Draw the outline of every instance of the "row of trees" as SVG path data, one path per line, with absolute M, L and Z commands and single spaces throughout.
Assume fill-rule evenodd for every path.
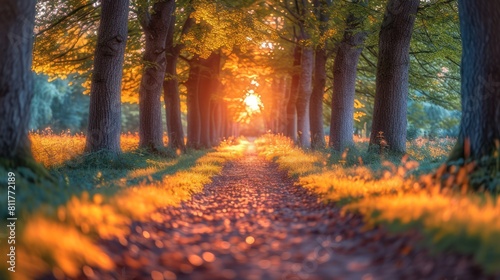
M 170 146 L 184 150 L 183 132 L 180 124 L 179 83 L 177 62 L 183 59 L 188 77 L 184 83 L 187 91 L 188 121 L 188 145 L 195 148 L 210 147 L 223 137 L 230 135 L 233 112 L 228 104 L 232 94 L 219 94 L 238 87 L 237 83 L 221 76 L 224 64 L 232 60 L 242 60 L 251 52 L 255 61 L 267 61 L 258 71 L 272 68 L 270 83 L 279 91 L 274 95 L 286 98 L 286 114 L 277 112 L 279 120 L 284 114 L 286 121 L 269 122 L 277 133 L 281 129 L 303 147 L 323 147 L 321 106 L 327 75 L 327 59 L 332 49 L 335 54 L 333 69 L 334 83 L 332 101 L 330 144 L 334 149 L 342 150 L 352 143 L 354 95 L 360 79 L 369 79 L 369 72 L 375 72 L 374 108 L 371 143 L 379 145 L 377 136 L 381 131 L 391 150 L 403 153 L 405 149 L 407 95 L 412 75 L 409 71 L 410 55 L 422 68 L 417 77 L 438 80 L 443 78 L 428 69 L 436 68 L 436 61 L 420 61 L 417 54 L 420 50 L 412 50 L 411 38 L 417 16 L 430 17 L 425 11 L 444 13 L 455 7 L 451 1 L 351 1 L 334 6 L 332 1 L 237 1 L 179 1 L 177 9 L 175 0 L 153 1 L 104 0 L 99 3 L 95 1 L 41 1 L 8 1 L 0 9 L 5 16 L 0 21 L 1 50 L 0 100 L 2 157 L 15 158 L 30 155 L 27 134 L 32 88 L 31 66 L 35 12 L 48 19 L 52 13 L 65 13 L 48 22 L 38 20 L 36 28 L 37 44 L 49 40 L 43 36 L 60 29 L 77 36 L 75 41 L 61 43 L 62 54 L 55 56 L 44 46 L 35 48 L 35 68 L 59 62 L 72 67 L 54 68 L 55 76 L 89 69 L 89 50 L 93 44 L 93 69 L 90 73 L 90 103 L 86 150 L 90 152 L 102 150 L 119 153 L 121 95 L 135 85 L 139 93 L 141 146 L 154 150 L 162 146 L 160 96 L 163 88 L 166 105 Z M 499 137 L 497 100 L 499 73 L 497 60 L 498 56 L 498 4 L 484 0 L 472 2 L 458 1 L 464 50 L 462 62 L 462 117 L 459 146 L 467 146 L 467 155 L 478 158 L 490 153 Z M 292 71 L 280 68 L 280 60 L 288 49 L 293 54 Z M 377 11 L 381 3 L 385 4 L 385 12 L 380 25 L 376 25 L 377 18 L 366 11 Z M 428 41 L 422 40 L 416 44 L 424 44 L 437 39 L 426 29 Z M 452 57 L 439 56 L 438 64 L 445 60 L 456 63 Z M 95 26 L 98 6 L 100 10 L 98 31 Z M 436 98 L 423 90 L 418 93 L 431 99 Z M 378 37 L 369 30 L 372 25 L 378 28 Z M 278 108 L 284 102 L 275 100 L 271 103 Z M 143 61 L 137 62 L 137 53 L 142 53 Z M 370 43 L 374 36 L 379 41 L 375 46 Z M 446 81 L 438 84 L 445 88 L 450 82 Z M 58 4 L 59 9 L 51 10 L 50 6 Z M 142 69 L 142 75 L 137 75 L 137 69 Z M 335 33 L 342 34 L 334 41 Z M 53 58 L 41 62 L 39 58 Z M 129 12 L 132 5 L 134 13 Z
M 370 94 L 376 95 L 372 131 L 372 144 L 378 144 L 378 132 L 383 132 L 391 150 L 404 153 L 406 126 L 406 100 L 408 93 L 408 76 L 410 41 L 419 1 L 413 1 L 411 7 L 397 1 L 388 1 L 384 19 L 377 19 L 385 1 L 357 1 L 335 4 L 331 1 L 267 1 L 263 3 L 252 1 L 229 2 L 225 1 L 179 1 L 177 9 L 175 1 L 134 1 L 130 4 L 134 12 L 127 20 L 142 37 L 129 32 L 129 37 L 134 41 L 128 44 L 127 57 L 134 58 L 126 64 L 125 73 L 140 66 L 143 72 L 135 79 L 136 89 L 139 93 L 141 146 L 154 150 L 162 146 L 161 106 L 159 100 L 163 85 L 170 147 L 184 150 L 183 132 L 180 120 L 179 81 L 176 71 L 179 58 L 186 62 L 187 76 L 183 83 L 186 87 L 188 112 L 188 146 L 195 148 L 210 147 L 222 137 L 230 135 L 228 125 L 235 114 L 228 113 L 228 106 L 219 93 L 224 91 L 220 72 L 229 55 L 241 49 L 255 48 L 255 43 L 271 40 L 271 46 L 284 46 L 281 52 L 266 50 L 278 63 L 287 64 L 282 58 L 287 49 L 293 49 L 292 71 L 287 65 L 284 75 L 270 62 L 260 62 L 274 69 L 272 82 L 281 81 L 281 94 L 272 93 L 279 99 L 280 94 L 286 102 L 286 113 L 281 128 L 270 127 L 271 131 L 284 133 L 306 148 L 324 147 L 323 112 L 324 95 L 327 77 L 327 60 L 333 60 L 333 91 L 331 101 L 330 144 L 334 149 L 341 150 L 352 144 L 354 102 L 356 89 L 358 61 L 367 40 L 379 39 L 376 55 L 381 57 L 376 65 L 367 57 L 367 63 L 372 64 L 371 73 L 377 73 L 376 86 Z M 48 71 L 59 75 L 68 71 L 54 66 L 52 58 L 64 58 L 61 64 L 76 64 L 80 72 L 87 68 L 80 56 L 88 52 L 88 43 L 79 44 L 77 40 L 63 43 L 70 46 L 61 54 L 45 47 L 47 40 L 62 31 L 77 29 L 75 38 L 83 37 L 90 42 L 88 29 L 95 27 L 95 2 L 76 1 L 60 14 L 48 16 L 54 20 L 39 23 L 40 44 L 48 53 L 39 53 L 45 60 L 38 64 L 51 66 Z M 108 135 L 100 132 L 111 123 L 115 123 L 115 147 L 119 126 L 116 121 L 102 121 L 103 127 L 93 127 L 90 121 L 89 140 L 103 142 Z M 435 13 L 450 10 L 448 6 L 441 7 L 439 2 L 422 7 Z M 57 1 L 43 1 L 39 9 L 45 8 Z M 132 54 L 143 51 L 142 64 Z M 367 16 L 374 17 L 370 20 L 381 25 L 364 23 Z M 276 112 L 285 106 L 274 100 Z M 134 77 L 124 79 L 128 88 Z M 94 148 L 88 147 L 89 151 L 103 149 L 99 144 Z M 119 115 L 118 108 L 107 110 L 115 111 L 115 117 Z M 177 21 L 175 14 L 183 14 Z M 392 38 L 401 43 L 392 44 Z M 393 65 L 402 65 L 397 70 Z
M 100 6 L 96 1 L 38 1 L 38 15 L 36 29 L 35 70 L 56 77 L 62 77 L 74 72 L 87 76 L 91 99 L 87 137 L 87 152 L 105 149 L 115 153 L 119 152 L 120 95 L 123 101 L 138 102 L 140 107 L 139 126 L 140 146 L 155 151 L 164 146 L 160 98 L 162 94 L 165 102 L 166 119 L 170 148 L 185 150 L 184 135 L 181 119 L 180 90 L 187 91 L 188 121 L 188 146 L 192 148 L 207 148 L 217 144 L 223 137 L 229 137 L 232 133 L 236 118 L 221 94 L 223 80 L 219 74 L 229 53 L 251 47 L 264 35 L 265 24 L 259 24 L 249 12 L 252 1 L 235 4 L 230 1 L 138 1 L 116 4 L 123 8 L 123 16 L 103 2 Z M 114 84 L 103 93 L 100 85 L 107 85 L 102 81 L 122 81 L 122 85 Z M 68 33 L 74 37 L 59 39 L 60 35 Z M 98 31 L 95 19 L 98 15 L 101 19 Z M 54 41 L 59 42 L 59 48 L 52 48 Z M 97 46 L 92 55 L 91 41 Z M 93 69 L 88 62 L 93 57 Z M 254 42 L 246 42 L 250 35 Z M 242 22 L 248 23 L 241 29 Z M 113 70 L 107 72 L 100 68 Z M 111 21 L 112 27 L 106 22 Z
M 456 20 L 457 6 L 451 1 L 376 1 L 359 0 L 340 3 L 332 1 L 279 1 L 273 8 L 277 15 L 285 18 L 285 27 L 279 31 L 281 39 L 292 33 L 283 41 L 292 42 L 293 70 L 283 73 L 288 84 L 281 89 L 291 91 L 276 98 L 272 104 L 279 104 L 278 99 L 287 99 L 286 118 L 286 127 L 279 125 L 280 121 L 272 123 L 270 127 L 272 131 L 285 134 L 305 148 L 322 148 L 327 144 L 335 150 L 342 151 L 353 144 L 355 105 L 356 96 L 365 96 L 373 100 L 370 144 L 377 148 L 383 138 L 387 148 L 397 153 L 404 153 L 406 148 L 407 114 L 407 99 L 424 100 L 453 109 L 458 107 L 458 93 L 449 90 L 459 88 L 458 67 L 456 63 L 460 54 L 458 24 Z M 446 26 L 447 33 L 427 26 L 436 23 L 436 18 L 449 20 L 453 25 Z M 330 127 L 329 144 L 324 140 L 324 106 L 328 111 Z M 325 90 L 331 85 L 331 103 L 325 106 Z M 412 40 L 414 29 L 417 35 Z

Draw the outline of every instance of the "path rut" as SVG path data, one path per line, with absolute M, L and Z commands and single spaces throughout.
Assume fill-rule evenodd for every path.
M 225 166 L 221 175 L 214 177 L 213 182 L 205 186 L 204 192 L 195 195 L 178 207 L 170 207 L 158 210 L 151 221 L 133 223 L 131 234 L 126 242 L 115 240 L 100 242 L 106 251 L 116 260 L 118 269 L 112 272 L 84 269 L 86 277 L 98 279 L 364 279 L 475 279 L 486 278 L 477 267 L 473 265 L 469 258 L 450 254 L 431 255 L 428 251 L 417 246 L 418 234 L 392 235 L 380 228 L 366 229 L 360 216 L 351 214 L 341 215 L 340 209 L 333 204 L 324 204 L 317 196 L 298 186 L 275 164 L 258 157 L 254 147 L 250 146 L 246 156 Z

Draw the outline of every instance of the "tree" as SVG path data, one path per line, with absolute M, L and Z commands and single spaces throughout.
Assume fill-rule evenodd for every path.
M 189 77 L 186 83 L 187 93 L 187 106 L 188 110 L 187 113 L 187 147 L 197 149 L 199 148 L 200 134 L 201 129 L 200 118 L 198 92 L 200 88 L 200 73 L 198 60 L 200 59 L 197 55 L 190 60 Z
M 218 114 L 212 114 L 212 102 L 218 98 L 215 94 L 219 91 L 220 79 L 219 74 L 227 54 L 238 49 L 244 52 L 251 46 L 263 42 L 258 39 L 268 35 L 267 28 L 261 23 L 255 20 L 254 14 L 259 8 L 254 1 L 242 2 L 216 1 L 196 1 L 192 15 L 196 22 L 182 39 L 185 44 L 184 51 L 188 53 L 185 59 L 189 61 L 189 76 L 186 86 L 188 90 L 187 98 L 188 116 L 188 146 L 195 148 L 208 148 L 212 146 L 211 136 L 215 135 L 210 129 L 218 126 L 213 123 L 212 118 Z
M 165 50 L 167 36 L 169 29 L 173 30 L 175 22 L 171 20 L 175 9 L 175 0 L 169 0 L 167 1 L 160 1 L 153 4 L 152 13 L 149 12 L 149 4 L 142 8 L 141 18 L 141 25 L 145 34 L 144 67 L 139 93 L 140 117 L 139 127 L 140 147 L 144 147 L 154 151 L 163 146 L 163 132 L 160 95 L 161 96 L 167 65 Z
M 409 0 L 405 1 L 397 0 L 389 0 L 386 9 L 379 36 L 379 48 L 376 81 L 376 89 L 372 127 L 372 131 L 370 139 L 370 149 L 379 145 L 380 138 L 378 133 L 382 133 L 383 137 L 387 144 L 390 151 L 397 153 L 404 153 L 406 150 L 406 135 L 407 121 L 406 116 L 408 92 L 409 85 L 408 81 L 409 65 L 410 61 L 409 56 L 410 43 L 417 11 L 420 1 L 418 0 Z
M 86 152 L 96 152 L 102 150 L 106 150 L 112 153 L 120 153 L 121 109 L 121 93 L 122 73 L 125 49 L 127 38 L 127 28 L 129 5 L 129 0 L 102 0 L 101 9 L 101 19 L 98 32 L 97 44 L 94 57 L 94 70 L 92 76 L 92 80 L 90 96 L 89 123 L 87 132 L 86 147 Z
M 298 36 L 298 43 L 301 44 L 301 56 L 300 65 L 299 84 L 296 104 L 297 116 L 297 128 L 299 136 L 299 143 L 302 148 L 310 148 L 311 143 L 309 109 L 310 103 L 310 99 L 312 92 L 312 80 L 314 64 L 314 51 L 311 40 L 311 36 L 307 28 L 306 24 L 307 10 L 309 6 L 307 1 L 303 0 L 299 2 L 296 1 L 296 8 L 297 12 L 294 14 L 298 22 L 299 35 Z
M 181 51 L 184 47 L 184 44 L 174 41 L 175 32 L 174 28 L 169 28 L 167 35 L 165 50 L 167 61 L 167 66 L 163 85 L 164 89 L 164 97 L 166 113 L 166 121 L 170 148 L 177 150 L 185 151 L 184 134 L 182 125 L 179 90 L 179 78 L 177 74 L 177 64 Z M 190 17 L 192 11 L 191 7 L 188 7 L 187 18 L 184 22 L 180 35 L 181 37 L 186 34 L 194 23 L 194 19 Z M 171 26 L 175 26 L 176 17 L 174 13 L 171 18 Z
M 363 44 L 367 36 L 366 32 L 360 31 L 359 29 L 362 23 L 363 17 L 355 15 L 351 9 L 346 19 L 346 25 L 343 37 L 338 47 L 333 68 L 333 90 L 331 106 L 330 138 L 329 145 L 335 150 L 342 151 L 347 147 L 353 144 L 354 116 L 354 106 L 356 86 L 357 68 L 359 57 L 362 51 Z M 356 1 L 352 3 L 357 3 L 360 1 Z
M 286 134 L 293 142 L 297 142 L 297 101 L 299 90 L 300 73 L 298 67 L 300 67 L 301 60 L 302 54 L 302 49 L 300 45 L 295 45 L 293 52 L 293 56 L 294 58 L 293 63 L 290 94 L 288 99 L 287 108 L 287 116 L 286 120 L 287 125 Z
M 329 0 L 315 0 L 313 3 L 314 5 L 316 16 L 319 20 L 319 29 L 320 43 L 315 48 L 314 76 L 313 77 L 313 87 L 310 99 L 310 120 L 311 142 L 311 147 L 314 149 L 325 147 L 325 138 L 323 124 L 323 99 L 325 91 L 326 79 L 326 65 L 328 57 L 326 47 L 326 33 L 328 29 L 329 15 L 328 8 L 333 5 L 333 1 Z
M 310 148 L 311 144 L 310 124 L 309 113 L 310 99 L 312 92 L 312 78 L 314 63 L 314 49 L 310 46 L 303 46 L 302 49 L 301 66 L 297 104 L 297 128 L 299 136 L 299 143 L 302 148 Z M 308 37 L 304 32 L 301 37 L 307 41 Z
M 218 85 L 218 77 L 221 64 L 221 56 L 220 52 L 213 52 L 208 58 L 200 60 L 201 64 L 199 71 L 199 81 L 198 96 L 198 108 L 200 116 L 200 135 L 199 144 L 201 148 L 212 148 L 211 133 L 211 124 L 212 120 L 211 107 L 213 95 L 216 93 Z
M 462 115 L 459 132 L 458 144 L 450 159 L 469 157 L 474 160 L 478 160 L 485 156 L 491 156 L 494 151 L 498 151 L 498 142 L 500 138 L 500 57 L 500 1 L 478 0 L 474 1 L 458 0 L 463 51 L 461 67 L 462 80 L 461 85 L 462 109 Z
M 31 159 L 31 152 L 28 136 L 28 129 L 30 118 L 30 107 L 33 94 L 33 74 L 31 73 L 34 23 L 35 15 L 35 0 L 5 0 L 0 6 L 0 43 L 0 54 L 0 103 L 0 117 L 2 121 L 0 123 L 0 158 L 15 161 Z

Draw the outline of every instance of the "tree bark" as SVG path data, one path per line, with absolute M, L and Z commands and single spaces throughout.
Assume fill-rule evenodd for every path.
M 395 153 L 405 153 L 406 149 L 407 106 L 408 86 L 409 60 L 409 50 L 412 33 L 417 11 L 420 1 L 418 0 L 389 0 L 379 36 L 379 49 L 376 80 L 376 89 L 372 128 L 370 143 L 370 150 L 380 145 L 379 141 L 383 138 L 387 144 L 386 148 Z M 383 133 L 381 138 L 379 133 Z
M 169 147 L 175 150 L 179 149 L 184 152 L 185 151 L 184 134 L 182 124 L 179 89 L 177 71 L 177 64 L 180 53 L 181 47 L 180 45 L 174 46 L 174 28 L 169 28 L 166 41 L 166 53 L 167 63 L 164 84 L 163 82 L 166 116 L 166 120 L 168 135 L 168 143 Z M 176 18 L 175 15 L 172 15 L 170 25 L 174 27 Z
M 171 20 L 175 7 L 175 0 L 166 0 L 168 1 L 156 2 L 153 6 L 153 12 L 150 16 L 149 11 L 145 11 L 142 17 L 141 23 L 145 36 L 144 69 L 139 92 L 139 96 L 140 100 L 139 105 L 139 146 L 154 151 L 163 146 L 163 137 L 161 109 L 161 96 L 167 63 L 165 52 L 166 41 L 169 30 L 174 28 Z
M 212 148 L 210 133 L 211 123 L 211 101 L 212 95 L 218 86 L 218 73 L 220 66 L 220 54 L 214 52 L 207 58 L 201 58 L 195 55 L 190 64 L 190 72 L 188 80 L 188 97 L 187 101 L 188 109 L 188 146 L 195 149 L 206 148 Z
M 500 20 L 500 1 L 479 0 L 473 1 L 459 0 L 460 25 L 463 49 L 461 71 L 462 78 L 461 82 L 462 114 L 458 139 L 461 157 L 468 157 L 474 160 L 478 160 L 485 156 L 492 156 L 494 151 L 498 151 L 495 141 L 500 141 Z
M 314 149 L 325 148 L 325 138 L 323 124 L 323 98 L 325 90 L 326 80 L 326 63 L 327 57 L 326 50 L 321 46 L 317 46 L 315 50 L 315 56 L 313 86 L 310 102 L 310 115 L 311 147 Z
M 178 150 L 185 151 L 186 147 L 184 140 L 184 133 L 182 123 L 180 99 L 179 90 L 178 77 L 176 72 L 178 59 L 181 51 L 185 46 L 181 43 L 174 44 L 174 28 L 168 30 L 166 45 L 167 64 L 166 75 L 164 83 L 164 96 L 166 111 L 166 120 L 169 139 L 169 147 Z M 193 12 L 192 7 L 188 7 L 187 14 L 187 18 L 182 28 L 181 36 L 186 34 L 195 23 L 195 20 L 189 15 Z M 176 18 L 175 13 L 171 18 L 171 26 L 175 26 Z
M 198 93 L 200 86 L 200 74 L 199 57 L 195 56 L 190 62 L 190 67 L 188 80 L 186 85 L 187 87 L 187 147 L 194 149 L 198 149 L 200 140 L 200 129 L 201 131 L 200 119 Z
M 285 135 L 287 134 L 287 105 L 289 101 L 290 96 L 290 92 L 289 81 L 288 77 L 285 76 L 281 78 L 281 83 L 280 81 L 281 86 L 279 90 L 280 92 L 280 96 L 282 96 L 282 98 L 279 103 L 280 108 L 279 117 L 278 129 L 278 133 Z
M 314 65 L 314 50 L 310 47 L 302 47 L 301 70 L 300 74 L 299 91 L 297 101 L 297 128 L 299 136 L 299 143 L 302 148 L 310 148 L 311 146 L 310 128 L 309 109 L 310 103 L 310 99 L 312 92 L 312 73 Z
M 301 62 L 302 50 L 300 46 L 296 45 L 294 49 L 294 57 L 292 75 L 290 94 L 287 105 L 287 124 L 286 135 L 291 138 L 294 143 L 297 142 L 297 101 L 299 89 L 300 72 L 298 68 Z
M 313 87 L 310 102 L 310 114 L 311 146 L 313 149 L 324 148 L 326 144 L 323 125 L 323 98 L 325 90 L 326 80 L 326 65 L 327 55 L 324 44 L 318 44 L 315 49 L 315 59 L 314 68 Z M 320 36 L 323 37 L 328 29 L 329 15 L 328 10 L 334 2 L 330 0 L 314 0 L 313 3 L 316 17 L 319 19 L 319 26 Z
M 198 91 L 199 108 L 201 129 L 200 130 L 200 148 L 212 148 L 211 136 L 211 108 L 212 96 L 216 93 L 219 84 L 218 77 L 221 57 L 219 53 L 214 52 L 206 59 L 201 59 L 202 65 L 200 73 L 201 85 Z
M 357 31 L 361 24 L 362 18 L 358 18 L 352 13 L 346 18 L 346 29 L 342 40 L 339 45 L 335 59 L 333 70 L 334 78 L 331 109 L 330 139 L 329 144 L 335 151 L 342 151 L 349 146 L 354 144 L 353 138 L 354 120 L 354 103 L 356 86 L 357 68 L 359 57 L 362 51 L 362 46 L 366 38 L 367 34 L 364 32 Z
M 167 61 L 166 78 L 163 85 L 164 89 L 164 96 L 166 112 L 166 119 L 168 135 L 169 147 L 176 150 L 179 149 L 185 152 L 184 135 L 181 115 L 180 102 L 180 98 L 178 84 L 178 79 L 176 71 L 176 68 L 179 55 L 177 52 L 172 54 L 167 54 Z
M 215 146 L 220 144 L 221 136 L 221 125 L 222 117 L 220 101 L 216 101 L 211 103 L 211 119 L 212 117 L 211 126 L 211 143 Z
M 121 152 L 120 143 L 121 121 L 121 90 L 122 74 L 125 48 L 127 39 L 127 26 L 129 6 L 129 0 L 101 0 L 101 18 L 98 33 L 98 37 L 94 60 L 94 68 L 91 86 L 90 97 L 89 120 L 86 143 L 86 152 L 96 152 L 101 150 L 105 150 L 116 154 Z
M 29 143 L 28 134 L 30 115 L 30 109 L 33 92 L 33 75 L 31 71 L 33 43 L 34 36 L 33 34 L 35 14 L 35 0 L 5 0 L 0 6 L 0 51 L 0 145 L 0 158 L 4 158 L 8 160 L 16 160 L 26 158 L 31 158 L 31 151 Z

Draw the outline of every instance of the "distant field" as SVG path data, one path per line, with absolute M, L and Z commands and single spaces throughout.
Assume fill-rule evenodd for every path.
M 64 132 L 59 134 L 53 133 L 49 128 L 41 132 L 33 133 L 29 135 L 31 141 L 33 153 L 35 160 L 50 168 L 64 163 L 64 162 L 74 158 L 79 155 L 83 154 L 85 146 L 85 137 L 82 133 L 72 134 Z M 138 149 L 139 137 L 138 133 L 123 133 L 120 138 L 122 151 L 128 152 Z M 168 137 L 164 135 L 164 143 L 168 143 Z

